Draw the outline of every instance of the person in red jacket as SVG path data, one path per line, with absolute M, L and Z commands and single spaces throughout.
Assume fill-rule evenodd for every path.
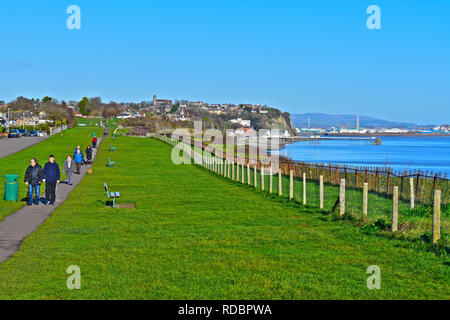
M 96 148 L 97 144 L 97 140 L 98 142 L 97 137 L 94 137 L 92 141 L 92 147 L 95 148 Z

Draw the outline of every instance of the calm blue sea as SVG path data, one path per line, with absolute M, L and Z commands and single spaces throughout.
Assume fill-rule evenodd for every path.
M 280 151 L 280 155 L 288 157 L 294 160 L 330 164 L 343 164 L 363 166 L 377 166 L 382 167 L 387 166 L 397 171 L 420 169 L 420 170 L 447 173 L 450 177 L 450 137 L 381 137 L 382 141 L 382 146 L 371 145 L 366 142 L 334 141 L 323 141 L 318 145 L 314 145 L 307 142 L 298 142 L 290 145 Z

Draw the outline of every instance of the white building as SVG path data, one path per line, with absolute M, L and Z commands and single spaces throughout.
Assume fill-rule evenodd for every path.
M 118 115 L 117 118 L 120 119 L 126 119 L 131 118 L 131 114 L 127 113 L 122 113 Z
M 240 118 L 236 119 L 234 119 L 230 120 L 231 123 L 240 125 L 244 127 L 250 127 L 251 125 L 251 120 L 244 120 Z

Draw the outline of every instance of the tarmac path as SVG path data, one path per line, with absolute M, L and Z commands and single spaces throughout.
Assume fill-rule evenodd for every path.
M 55 210 L 58 206 L 66 200 L 71 192 L 81 181 L 89 168 L 91 168 L 92 165 L 83 165 L 81 171 L 80 175 L 74 174 L 73 177 L 73 185 L 69 185 L 62 181 L 57 187 L 56 192 L 56 202 L 54 206 L 46 205 L 41 202 L 38 206 L 34 205 L 25 207 L 10 215 L 0 222 L 0 263 L 1 263 L 8 259 L 21 248 L 20 246 L 24 239 L 38 228 Z M 95 159 L 98 148 L 93 149 L 93 160 Z M 41 200 L 43 200 L 42 195 L 45 195 L 45 189 L 41 187 Z M 97 148 L 100 144 L 102 139 L 100 137 L 99 139 Z

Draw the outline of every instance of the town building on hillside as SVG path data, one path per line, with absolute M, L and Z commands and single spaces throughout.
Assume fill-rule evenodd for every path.
M 251 128 L 243 128 L 245 127 L 237 129 L 236 130 L 235 132 L 236 136 L 241 136 L 248 137 L 253 136 L 253 129 Z
M 172 104 L 172 100 L 164 99 L 157 99 L 157 96 L 155 95 L 153 95 L 153 106 L 157 107 L 158 106 L 167 106 L 167 105 L 171 106 Z
M 250 127 L 251 125 L 251 120 L 244 120 L 240 118 L 236 118 L 238 119 L 231 119 L 230 121 L 231 123 L 240 125 L 244 127 Z
M 131 114 L 129 113 L 122 113 L 118 115 L 115 117 L 118 119 L 127 119 L 131 118 Z

